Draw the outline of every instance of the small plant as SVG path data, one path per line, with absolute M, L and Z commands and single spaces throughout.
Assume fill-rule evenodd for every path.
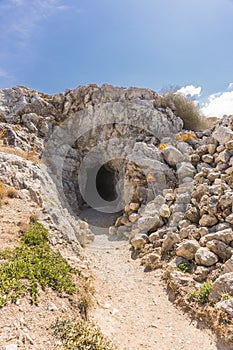
M 190 139 L 195 139 L 196 137 L 197 136 L 193 133 L 189 131 L 185 133 L 180 132 L 176 134 L 176 139 L 179 141 L 186 141 Z
M 188 300 L 191 300 L 196 301 L 202 304 L 203 304 L 207 303 L 209 298 L 209 294 L 211 293 L 212 287 L 212 282 L 210 281 L 206 281 L 200 286 L 198 290 L 190 292 L 188 295 Z
M 160 144 L 158 148 L 161 152 L 163 150 L 168 146 L 165 144 Z
M 221 300 L 223 301 L 224 300 L 230 300 L 231 298 L 231 296 L 227 293 L 223 293 L 221 296 Z
M 18 194 L 17 190 L 14 188 L 11 187 L 7 189 L 7 197 L 12 198 L 17 198 Z
M 54 252 L 49 246 L 48 241 L 48 232 L 41 223 L 36 222 L 30 225 L 30 229 L 21 237 L 21 241 L 19 246 L 13 250 L 8 250 L 0 253 L 0 257 L 4 261 L 0 263 L 0 307 L 4 306 L 10 301 L 14 302 L 21 296 L 30 293 L 32 303 L 38 304 L 39 286 L 44 290 L 49 287 L 56 291 L 63 293 L 72 294 L 77 292 L 77 288 L 73 282 L 73 277 L 79 273 L 77 269 L 72 268 L 62 257 L 59 253 Z
M 182 263 L 181 263 L 177 266 L 177 270 L 184 273 L 189 273 L 191 272 L 191 268 L 189 263 L 185 262 Z
M 104 336 L 98 326 L 92 322 L 83 320 L 84 319 L 79 319 L 75 321 L 65 320 L 57 320 L 55 324 L 51 326 L 54 332 L 54 336 L 59 337 L 62 341 L 65 350 L 71 350 L 116 350 L 116 348 L 107 337 Z

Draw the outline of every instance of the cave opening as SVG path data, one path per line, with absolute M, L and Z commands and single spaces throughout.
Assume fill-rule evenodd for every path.
M 107 164 L 105 164 L 101 166 L 101 167 L 98 171 L 96 177 L 96 188 L 101 198 L 102 198 L 106 201 L 110 201 L 109 202 L 113 201 L 117 199 L 116 184 L 116 174 L 114 170 L 110 168 Z

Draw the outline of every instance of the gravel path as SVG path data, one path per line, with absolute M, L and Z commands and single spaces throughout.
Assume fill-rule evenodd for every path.
M 178 310 L 169 302 L 161 280 L 161 271 L 156 271 L 148 273 L 144 272 L 139 260 L 132 260 L 128 243 L 124 241 L 109 241 L 106 235 L 97 234 L 95 242 L 86 248 L 86 252 L 91 264 L 95 279 L 96 299 L 95 305 L 92 311 L 92 315 L 100 325 L 104 334 L 110 336 L 119 347 L 119 349 L 136 350 L 142 349 L 151 350 L 198 350 L 230 350 L 230 347 L 225 347 L 217 341 L 212 333 L 207 330 L 202 330 L 197 328 L 195 322 L 191 322 L 182 312 Z

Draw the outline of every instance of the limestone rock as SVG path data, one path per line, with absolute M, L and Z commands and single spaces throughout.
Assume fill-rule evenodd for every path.
M 216 304 L 217 308 L 218 308 L 224 311 L 231 317 L 233 317 L 233 298 L 228 299 L 230 300 L 224 300 L 220 301 Z
M 219 240 L 227 244 L 230 244 L 233 239 L 233 231 L 231 228 L 227 228 L 217 232 L 210 233 L 202 237 L 200 241 L 200 245 L 204 246 L 208 241 L 215 240 Z
M 156 268 L 160 266 L 161 257 L 160 255 L 153 252 L 153 253 L 146 254 L 142 259 L 141 261 L 142 265 L 144 265 L 145 266 L 147 270 L 151 270 Z
M 202 282 L 205 281 L 209 273 L 211 272 L 212 268 L 210 267 L 201 266 L 197 266 L 197 267 L 193 276 L 194 280 L 198 282 Z
M 162 252 L 163 254 L 170 250 L 174 247 L 175 244 L 180 242 L 180 238 L 178 234 L 172 231 L 167 233 L 162 244 Z
M 139 214 L 135 213 L 131 213 L 129 216 L 129 221 L 133 223 L 134 222 L 139 218 Z
M 183 161 L 184 161 L 184 155 L 176 148 L 170 145 L 169 145 L 164 148 L 166 149 L 163 149 L 162 154 L 167 163 L 171 166 L 175 166 Z
M 192 206 L 188 208 L 187 208 L 186 212 L 184 218 L 185 216 L 185 219 L 189 220 L 193 223 L 198 223 L 199 219 L 200 219 L 200 215 L 196 207 L 192 207 Z
M 210 266 L 214 265 L 218 260 L 218 258 L 216 254 L 212 252 L 207 248 L 203 247 L 202 247 L 198 249 L 195 255 L 195 260 L 198 265 L 201 265 L 209 267 Z
M 217 240 L 211 240 L 206 243 L 206 247 L 210 249 L 209 250 L 218 255 L 220 259 L 224 262 L 229 259 L 232 255 L 233 251 L 233 248 L 232 248 L 226 244 L 221 241 Z
M 205 163 L 209 163 L 208 164 L 213 162 L 213 156 L 209 154 L 204 155 L 202 157 L 202 159 Z
M 130 210 L 137 211 L 139 208 L 139 204 L 137 203 L 132 203 L 134 202 L 130 203 L 129 208 L 130 206 Z
M 159 212 L 160 216 L 163 218 L 169 218 L 171 214 L 169 206 L 167 204 L 163 204 L 160 209 Z
M 184 241 L 178 245 L 178 246 L 176 250 L 176 255 L 179 256 L 180 256 L 189 260 L 192 260 L 194 257 L 196 252 L 199 248 L 200 247 L 198 242 L 195 240 L 187 240 L 189 241 Z
M 232 141 L 233 137 L 233 130 L 232 132 L 229 128 L 222 126 L 218 126 L 213 133 L 213 138 L 219 142 L 221 144 L 225 144 L 230 141 Z
M 159 215 L 156 215 L 152 216 L 144 216 L 139 218 L 137 224 L 138 222 L 138 228 L 143 232 L 147 232 L 153 229 L 155 229 L 161 226 L 161 218 L 160 220 Z
M 131 240 L 131 244 L 134 249 L 136 250 L 140 250 L 144 248 L 147 242 L 146 241 L 143 236 L 138 236 L 136 237 Z
M 233 272 L 233 256 L 223 264 L 222 269 L 223 273 L 226 273 Z
M 228 295 L 233 296 L 233 272 L 229 272 L 231 273 L 226 273 L 217 278 L 214 282 L 212 288 L 212 290 L 209 296 L 209 300 L 214 301 L 219 301 L 221 298 L 223 293 L 224 294 L 230 294 Z
M 228 215 L 225 220 L 227 220 L 225 221 L 233 225 L 233 213 L 229 215 Z
M 212 215 L 204 214 L 201 218 L 199 222 L 200 226 L 208 227 L 213 226 L 218 222 L 217 218 L 216 217 Z

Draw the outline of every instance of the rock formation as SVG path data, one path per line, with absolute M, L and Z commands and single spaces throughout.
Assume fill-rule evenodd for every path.
M 117 220 L 106 230 L 107 234 L 123 239 L 129 239 L 134 253 L 141 255 L 143 263 L 151 268 L 161 267 L 168 259 L 173 267 L 186 262 L 192 271 L 188 284 L 192 286 L 210 279 L 214 283 L 210 297 L 232 317 L 232 307 L 233 289 L 232 285 L 233 263 L 232 259 L 233 245 L 233 116 L 225 116 L 209 129 L 195 132 L 183 129 L 183 123 L 173 106 L 164 105 L 160 97 L 152 90 L 133 88 L 118 88 L 107 85 L 101 87 L 90 85 L 71 90 L 66 90 L 64 94 L 48 95 L 23 87 L 0 90 L 0 110 L 1 160 L 0 181 L 19 190 L 19 195 L 26 198 L 30 197 L 44 208 L 43 222 L 49 227 L 54 244 L 61 239 L 69 241 L 74 249 L 79 250 L 79 244 L 83 245 L 94 238 L 95 231 L 99 228 L 78 218 L 84 208 L 89 207 L 101 212 L 110 214 L 117 213 Z M 176 286 L 179 272 L 171 270 L 170 278 Z M 227 290 L 230 300 L 221 302 L 221 294 Z

